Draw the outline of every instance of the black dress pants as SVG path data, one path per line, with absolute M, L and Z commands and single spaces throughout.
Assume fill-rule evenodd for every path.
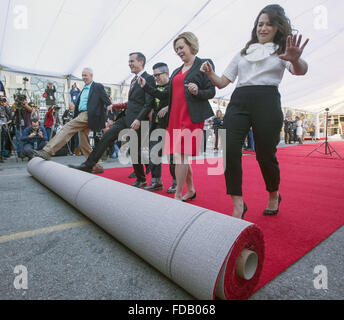
M 151 123 L 150 133 L 149 138 L 150 136 L 149 147 L 150 156 L 149 159 L 149 164 L 152 178 L 159 179 L 161 179 L 162 171 L 162 148 L 160 149 L 159 147 L 159 151 L 156 155 L 156 150 L 154 147 L 162 141 L 163 137 L 161 136 L 156 137 L 153 139 L 150 138 L 155 129 L 165 130 L 165 128 L 161 128 L 158 124 L 153 123 L 152 125 Z M 153 152 L 153 147 L 154 149 L 154 155 Z M 152 160 L 154 157 L 154 161 Z
M 277 147 L 280 141 L 280 135 L 283 124 L 283 114 L 281 108 L 280 95 L 277 87 L 273 86 L 250 86 L 237 88 L 234 92 L 224 118 L 224 129 L 226 129 L 226 146 L 224 163 L 225 165 L 225 177 L 227 189 L 227 194 L 238 196 L 242 196 L 242 146 L 251 126 L 252 126 L 255 144 L 256 158 L 259 164 L 265 183 L 267 192 L 273 192 L 278 191 L 280 182 L 280 175 L 279 164 L 276 157 Z
M 125 122 L 125 117 L 124 117 L 117 120 L 103 136 L 101 140 L 97 144 L 88 158 L 85 163 L 88 167 L 92 168 L 99 160 L 103 154 L 109 146 L 114 144 L 115 140 L 117 140 L 119 135 L 121 131 L 128 128 Z M 132 147 L 130 153 L 133 163 L 133 167 L 138 181 L 146 181 L 146 179 L 143 165 L 141 163 L 141 131 L 140 128 L 137 132 L 136 130 L 138 143 L 137 149 L 133 150 Z

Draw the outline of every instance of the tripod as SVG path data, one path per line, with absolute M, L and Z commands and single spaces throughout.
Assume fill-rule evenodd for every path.
M 314 150 L 309 154 L 306 156 L 308 157 L 315 152 L 317 152 L 323 154 L 332 156 L 333 154 L 337 154 L 337 155 L 341 160 L 342 158 L 335 149 L 328 141 L 328 116 L 329 110 L 328 108 L 324 111 L 326 111 L 326 121 L 325 125 L 326 129 L 326 139 L 324 143 L 323 143 Z M 325 147 L 325 153 L 319 151 L 324 145 Z

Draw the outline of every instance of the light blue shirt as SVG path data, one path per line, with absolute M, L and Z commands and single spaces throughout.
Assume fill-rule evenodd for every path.
M 82 111 L 87 111 L 87 107 L 89 94 L 92 83 L 93 85 L 93 80 L 90 84 L 84 87 L 82 92 L 80 96 L 80 100 L 78 109 L 80 113 Z

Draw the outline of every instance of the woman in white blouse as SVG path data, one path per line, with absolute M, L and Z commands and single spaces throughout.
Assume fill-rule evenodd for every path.
M 238 82 L 225 115 L 223 127 L 226 129 L 225 174 L 227 193 L 232 196 L 233 204 L 233 217 L 244 219 L 247 207 L 243 200 L 242 187 L 242 148 L 243 142 L 251 126 L 253 130 L 257 159 L 259 163 L 269 196 L 267 207 L 263 215 L 276 215 L 279 210 L 279 205 L 282 199 L 279 193 L 280 175 L 279 165 L 276 156 L 277 146 L 280 140 L 280 134 L 283 124 L 283 116 L 278 88 L 286 68 L 292 75 L 305 75 L 309 69 L 306 62 L 300 58 L 308 40 L 301 46 L 302 36 L 292 36 L 292 28 L 283 8 L 278 5 L 269 5 L 262 10 L 256 19 L 251 39 L 242 51 L 235 56 L 221 77 L 215 74 L 210 63 L 206 62 L 201 66 L 201 71 L 206 73 L 215 86 L 221 89 L 234 82 L 238 77 Z

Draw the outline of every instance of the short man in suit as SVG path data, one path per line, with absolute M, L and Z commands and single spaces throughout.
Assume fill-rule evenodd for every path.
M 139 77 L 143 77 L 150 85 L 155 86 L 155 82 L 153 76 L 149 75 L 144 69 L 146 60 L 145 56 L 139 52 L 134 52 L 129 55 L 129 66 L 132 72 L 136 76 L 131 80 L 130 90 L 128 96 L 128 102 L 121 104 L 116 104 L 108 108 L 108 110 L 125 109 L 125 114 L 117 119 L 114 124 L 104 135 L 88 158 L 87 161 L 78 166 L 69 165 L 70 167 L 84 171 L 90 172 L 105 151 L 107 147 L 117 139 L 121 131 L 125 129 L 133 129 L 137 135 L 137 139 L 138 143 L 137 147 L 129 149 L 132 159 L 134 171 L 137 179 L 133 186 L 140 188 L 145 187 L 147 184 L 144 168 L 141 162 L 141 122 L 148 119 L 148 115 L 154 103 L 154 99 L 141 88 L 137 81 Z
M 93 71 L 89 68 L 85 68 L 82 72 L 82 78 L 85 84 L 84 88 L 79 96 L 75 106 L 74 119 L 67 123 L 49 143 L 40 151 L 34 151 L 34 155 L 42 158 L 46 160 L 50 160 L 51 156 L 62 147 L 78 132 L 79 138 L 79 145 L 82 152 L 87 159 L 92 151 L 89 139 L 89 134 L 90 130 L 98 131 L 104 128 L 105 124 L 107 107 L 112 105 L 111 101 L 106 92 L 103 85 L 93 81 Z M 98 173 L 103 172 L 103 168 L 96 162 L 89 172 Z
M 152 115 L 152 123 L 150 129 L 150 135 L 157 129 L 165 129 L 168 125 L 169 83 L 169 69 L 167 63 L 158 63 L 153 66 L 153 75 L 156 81 L 157 87 L 152 87 L 146 83 L 146 82 L 142 77 L 138 81 L 140 86 L 149 94 L 155 98 Z M 158 155 L 151 152 L 159 142 L 160 144 L 163 138 L 160 136 L 157 141 L 156 138 L 150 139 L 150 166 L 152 178 L 151 184 L 143 189 L 149 191 L 158 191 L 163 189 L 163 185 L 161 177 L 162 173 L 162 163 L 161 165 L 162 149 L 159 150 Z M 176 193 L 176 187 L 175 164 L 173 164 L 173 156 L 170 156 L 169 165 L 170 173 L 173 179 L 173 184 L 168 188 L 167 193 Z M 158 159 L 155 157 L 158 156 Z

